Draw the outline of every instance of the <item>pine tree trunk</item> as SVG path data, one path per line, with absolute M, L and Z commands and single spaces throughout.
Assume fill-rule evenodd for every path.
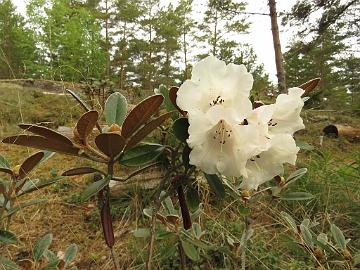
M 276 0 L 269 0 L 268 4 L 270 9 L 271 27 L 272 32 L 273 40 L 275 55 L 276 66 L 277 70 L 278 86 L 280 92 L 282 93 L 286 92 L 285 69 L 284 71 L 283 62 L 283 58 L 281 50 L 281 45 L 279 36 L 279 32 L 277 20 L 276 4 Z

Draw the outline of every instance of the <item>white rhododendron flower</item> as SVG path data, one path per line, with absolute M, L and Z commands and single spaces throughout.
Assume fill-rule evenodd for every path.
M 269 127 L 270 132 L 275 133 L 286 133 L 293 134 L 297 131 L 301 129 L 305 128 L 302 118 L 300 117 L 300 113 L 304 105 L 304 103 L 301 97 L 305 92 L 303 89 L 295 87 L 288 90 L 288 94 L 281 94 L 277 97 L 276 102 L 273 106 L 274 106 L 274 113 L 270 122 Z
M 190 163 L 196 166 L 206 173 L 211 174 L 219 173 L 228 176 L 243 177 L 242 187 L 246 189 L 257 189 L 258 186 L 283 172 L 283 163 L 295 164 L 297 154 L 299 150 L 293 138 L 294 132 L 305 127 L 299 114 L 304 104 L 301 97 L 305 90 L 298 88 L 290 88 L 288 94 L 280 94 L 274 104 L 262 106 L 253 110 L 249 97 L 253 82 L 252 75 L 246 71 L 245 66 L 232 64 L 227 65 L 213 56 L 209 56 L 198 63 L 194 66 L 191 79 L 184 82 L 177 92 L 177 106 L 188 113 L 189 127 L 189 136 L 187 143 L 192 150 L 190 154 Z
M 187 80 L 182 84 L 177 93 L 177 104 L 181 109 L 190 113 L 200 111 L 205 113 L 211 108 L 218 105 L 229 108 L 234 108 L 240 114 L 245 117 L 251 112 L 252 105 L 248 97 L 253 84 L 253 79 L 252 74 L 248 73 L 244 65 L 239 65 L 231 64 L 227 65 L 213 56 L 209 56 L 198 63 L 193 67 L 191 80 Z
M 265 133 L 258 126 L 246 124 L 243 119 L 236 112 L 233 108 L 224 108 L 220 106 L 216 106 L 205 113 L 201 112 L 193 113 L 189 113 L 189 137 L 187 141 L 189 146 L 192 150 L 190 154 L 190 163 L 200 168 L 206 173 L 211 174 L 220 173 L 229 176 L 233 176 L 246 175 L 245 165 L 248 159 L 257 154 L 267 149 L 268 140 L 261 134 Z
M 271 146 L 268 150 L 261 153 L 248 160 L 247 165 L 246 163 L 247 176 L 245 176 L 241 185 L 242 188 L 249 190 L 258 188 L 258 186 L 274 178 L 275 176 L 283 174 L 283 163 L 287 163 L 295 165 L 297 154 L 300 149 L 296 145 L 292 135 L 288 134 L 276 134 L 271 139 Z

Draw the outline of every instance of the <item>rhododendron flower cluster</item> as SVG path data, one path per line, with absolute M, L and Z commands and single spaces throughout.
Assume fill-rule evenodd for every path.
M 299 150 L 293 138 L 294 132 L 304 128 L 300 113 L 304 104 L 301 97 L 305 90 L 298 88 L 290 88 L 287 94 L 280 94 L 277 98 L 275 103 L 270 105 L 264 105 L 254 109 L 249 97 L 253 82 L 253 77 L 246 69 L 244 65 L 227 64 L 213 56 L 209 56 L 198 63 L 194 66 L 191 79 L 184 82 L 177 92 L 177 106 L 188 113 L 189 127 L 189 136 L 187 143 L 192 150 L 190 154 L 190 163 L 196 166 L 206 173 L 211 174 L 219 173 L 226 176 L 243 177 L 242 188 L 247 189 L 257 189 L 259 185 L 283 173 L 283 163 L 294 164 Z

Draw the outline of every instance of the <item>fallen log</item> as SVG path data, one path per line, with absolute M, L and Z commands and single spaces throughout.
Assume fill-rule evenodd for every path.
M 336 137 L 342 136 L 347 138 L 353 141 L 357 141 L 360 140 L 360 128 L 356 128 L 348 125 L 334 124 L 330 124 L 323 129 L 324 134 L 327 136 L 332 136 L 338 138 Z

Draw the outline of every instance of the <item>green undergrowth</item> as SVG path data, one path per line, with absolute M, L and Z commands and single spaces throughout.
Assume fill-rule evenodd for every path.
M 351 124 L 357 127 L 360 123 L 359 118 L 354 115 L 343 113 L 333 113 L 330 118 L 327 113 L 305 112 L 304 116 L 306 129 L 296 134 L 296 140 L 310 144 L 313 150 L 302 150 L 298 157 L 297 168 L 308 168 L 307 174 L 290 187 L 290 191 L 301 191 L 313 194 L 315 199 L 305 201 L 289 202 L 274 200 L 268 195 L 264 195 L 250 205 L 251 211 L 249 218 L 251 218 L 254 234 L 248 243 L 247 258 L 248 269 L 266 270 L 271 269 L 305 270 L 316 269 L 315 261 L 298 245 L 281 218 L 281 211 L 287 212 L 300 224 L 304 217 L 319 223 L 313 230 L 317 233 L 329 231 L 329 223 L 335 223 L 344 233 L 346 238 L 350 238 L 349 246 L 351 251 L 360 250 L 360 144 L 344 138 L 324 138 L 321 146 L 320 141 L 323 127 L 331 123 Z M 45 195 L 50 198 L 47 204 L 38 210 L 33 207 L 23 213 L 29 218 L 28 224 L 29 234 L 33 232 L 37 234 L 51 230 L 54 234 L 54 242 L 59 250 L 74 241 L 80 248 L 77 260 L 80 269 L 111 269 L 110 257 L 103 242 L 96 201 L 81 202 L 79 194 L 91 180 L 87 177 L 72 177 L 64 179 L 56 184 L 30 196 Z M 202 239 L 212 244 L 210 249 L 200 251 L 200 258 L 197 262 L 187 261 L 189 269 L 241 269 L 241 251 L 237 248 L 244 228 L 243 202 L 228 195 L 220 202 L 204 183 L 200 183 L 203 214 L 196 220 L 204 231 Z M 71 124 L 80 114 L 80 108 L 68 97 L 43 94 L 40 90 L 0 83 L 0 130 L 5 134 L 16 134 L 15 125 L 19 122 L 54 122 L 58 125 Z M 115 249 L 119 251 L 125 269 L 143 269 L 146 261 L 148 239 L 133 237 L 133 230 L 148 227 L 151 220 L 142 214 L 144 208 L 151 204 L 151 196 L 153 191 L 134 188 L 113 198 L 111 213 L 114 220 L 114 226 L 117 243 Z M 179 255 L 173 238 L 157 239 L 153 262 L 160 269 L 180 269 Z M 58 174 L 66 169 L 85 164 L 71 158 L 57 154 L 44 165 L 38 167 L 37 173 L 43 177 L 53 174 Z M 0 153 L 6 156 L 16 164 L 34 150 L 0 144 Z M 20 225 L 12 227 L 16 233 L 24 234 L 24 216 L 15 220 Z M 12 247 L 15 253 L 32 250 L 25 240 L 24 245 L 16 249 Z M 289 166 L 287 174 L 297 169 Z M 177 208 L 177 199 L 173 196 L 173 202 Z
M 54 94 L 56 93 L 47 94 L 42 90 L 34 88 L 24 87 L 15 84 L 7 83 L 0 83 L 0 125 L 1 129 L 6 131 L 11 129 L 15 124 L 22 122 L 32 123 L 45 122 L 50 122 L 50 125 L 55 127 L 73 122 L 80 116 L 80 109 L 76 102 L 72 101 L 72 97 Z

